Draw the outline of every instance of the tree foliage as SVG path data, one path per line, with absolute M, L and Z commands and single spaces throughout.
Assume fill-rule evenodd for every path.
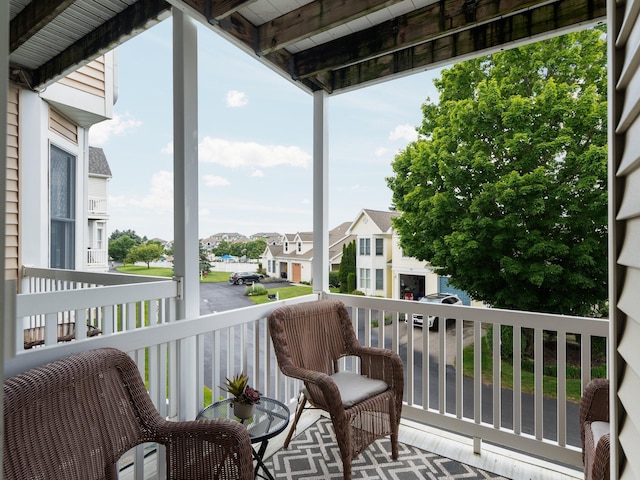
M 606 41 L 602 30 L 594 29 L 570 34 L 462 63 L 445 70 L 435 84 L 440 94 L 439 103 L 425 102 L 418 140 L 399 153 L 392 164 L 394 175 L 387 179 L 397 209 L 403 213 L 394 222 L 406 253 L 440 267 L 439 274 L 451 276 L 450 284 L 495 307 L 584 315 L 603 303 L 607 296 L 607 103 Z
M 159 260 L 164 255 L 164 249 L 159 243 L 153 242 L 148 242 L 143 244 L 133 246 L 129 251 L 125 259 L 125 263 L 133 264 L 137 262 L 142 262 L 147 264 L 147 268 L 150 268 L 150 263 Z
M 123 236 L 127 236 L 134 240 L 135 244 L 138 245 L 147 242 L 147 236 L 141 237 L 133 230 L 129 229 L 121 231 L 116 229 L 111 234 L 109 238 L 110 241 L 116 240 Z
M 354 239 L 353 241 L 347 244 L 343 245 L 343 249 L 339 272 L 340 280 L 340 293 L 349 293 L 355 289 L 355 282 L 350 286 L 349 278 L 349 274 L 353 274 L 353 278 L 355 279 L 356 269 L 356 244 Z
M 127 235 L 123 235 L 109 241 L 108 248 L 109 256 L 114 260 L 119 262 L 124 261 L 132 247 L 136 246 L 136 241 Z
M 211 269 L 211 263 L 210 263 L 207 251 L 201 243 L 199 243 L 199 271 L 202 272 L 209 272 Z
M 241 257 L 245 256 L 251 259 L 258 259 L 265 251 L 267 244 L 264 239 L 256 239 L 246 242 L 231 242 L 224 240 L 220 241 L 217 247 L 212 249 L 212 251 L 216 256 L 229 255 L 237 257 Z

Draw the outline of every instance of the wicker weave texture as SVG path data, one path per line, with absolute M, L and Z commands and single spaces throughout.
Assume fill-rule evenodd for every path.
M 86 480 L 117 479 L 116 461 L 128 450 L 143 442 L 156 442 L 167 447 L 167 479 L 253 479 L 253 465 L 250 439 L 245 427 L 230 420 L 208 420 L 184 422 L 168 422 L 160 416 L 147 393 L 136 365 L 127 354 L 116 349 L 104 348 L 77 354 L 28 371 L 4 381 L 4 409 L 5 437 L 3 463 L 6 480 L 45 479 Z
M 609 381 L 605 379 L 593 379 L 584 389 L 580 405 L 580 429 L 584 467 L 585 480 L 608 480 L 610 476 L 610 435 L 608 434 L 602 436 L 595 446 L 590 423 L 597 421 L 609 422 Z
M 287 376 L 303 380 L 306 388 L 308 400 L 312 405 L 328 412 L 331 418 L 342 457 L 344 478 L 351 479 L 351 460 L 378 438 L 390 435 L 393 459 L 398 457 L 398 431 L 401 415 L 404 380 L 403 366 L 400 357 L 392 350 L 360 346 L 358 342 L 347 310 L 341 302 L 322 300 L 277 308 L 269 317 L 269 330 L 280 369 Z M 330 376 L 338 371 L 338 361 L 346 355 L 360 358 L 360 374 L 385 381 L 390 388 L 345 410 L 338 388 Z M 291 428 L 295 428 L 296 419 Z

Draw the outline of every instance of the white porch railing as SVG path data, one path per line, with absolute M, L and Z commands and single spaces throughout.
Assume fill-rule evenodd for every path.
M 108 249 L 87 249 L 87 266 L 100 265 L 104 265 L 104 266 L 108 265 Z
M 474 439 L 474 450 L 480 454 L 482 440 L 580 468 L 582 463 L 579 441 L 568 442 L 569 432 L 575 440 L 578 431 L 578 404 L 567 399 L 567 353 L 569 345 L 575 345 L 574 336 L 580 336 L 580 356 L 580 393 L 591 378 L 592 366 L 592 339 L 608 337 L 609 320 L 472 307 L 466 307 L 346 295 L 329 295 L 350 307 L 354 325 L 362 344 L 391 348 L 398 352 L 405 363 L 405 403 L 403 417 L 466 435 Z M 502 389 L 502 374 L 500 326 L 510 326 L 514 328 L 513 343 L 512 388 Z M 534 391 L 531 395 L 522 392 L 523 365 L 521 335 L 525 329 L 533 330 L 534 371 L 533 375 Z M 429 314 L 445 318 L 456 317 L 453 328 L 445 329 L 441 320 L 439 331 L 428 334 L 426 329 L 409 328 L 412 313 Z M 545 337 L 556 337 L 557 375 L 551 377 L 544 372 Z M 482 352 L 488 350 L 482 336 L 492 326 L 491 378 L 482 378 Z M 464 377 L 464 338 L 472 334 L 473 352 L 473 378 Z M 545 390 L 544 383 L 553 378 L 557 384 L 555 391 Z M 371 328 L 372 320 L 378 320 L 380 327 Z M 385 327 L 384 317 L 393 322 Z
M 92 215 L 107 215 L 108 211 L 108 206 L 106 198 L 96 197 L 88 197 L 88 213 Z
M 504 446 L 521 450 L 553 461 L 576 466 L 581 465 L 579 448 L 566 442 L 571 420 L 567 412 L 572 402 L 567 402 L 565 365 L 567 339 L 570 334 L 582 335 L 582 384 L 590 379 L 590 338 L 608 336 L 608 321 L 468 307 L 456 307 L 399 300 L 333 294 L 328 296 L 343 301 L 350 310 L 361 344 L 383 345 L 399 352 L 406 367 L 404 417 L 475 438 L 474 449 L 480 452 L 481 439 Z M 173 306 L 178 287 L 173 280 L 151 281 L 145 279 L 140 283 L 97 287 L 88 281 L 79 291 L 76 283 L 67 290 L 19 296 L 16 310 L 22 315 L 58 315 L 62 312 L 75 312 L 76 319 L 91 307 L 110 312 L 101 335 L 43 347 L 17 353 L 6 362 L 5 377 L 79 351 L 108 346 L 128 352 L 137 362 L 146 378 L 150 395 L 163 416 L 185 421 L 184 410 L 201 410 L 205 405 L 205 398 L 218 399 L 222 393 L 218 388 L 227 376 L 243 370 L 249 374 L 251 384 L 267 395 L 293 406 L 301 385 L 279 374 L 267 331 L 266 318 L 279 305 L 318 300 L 318 295 L 312 295 L 176 321 Z M 533 328 L 535 343 L 535 391 L 532 396 L 533 430 L 529 432 L 521 413 L 527 409 L 528 396 L 521 392 L 521 346 L 518 334 L 514 343 L 513 390 L 501 390 L 498 328 L 494 329 L 493 372 L 493 385 L 486 387 L 480 377 L 482 347 L 473 349 L 474 376 L 470 380 L 462 374 L 464 335 L 471 331 L 474 345 L 482 345 L 486 325 L 512 325 L 517 332 L 524 328 Z M 543 396 L 542 343 L 545 332 L 555 332 L 558 338 L 557 359 L 558 366 L 556 399 L 551 402 Z M 458 317 L 452 330 L 441 329 L 428 335 L 404 322 L 413 313 Z M 154 461 L 144 460 L 144 447 L 132 452 L 134 479 L 148 478 L 149 469 L 157 470 L 159 478 L 164 478 L 164 451 L 160 449 Z M 195 406 L 180 405 L 179 386 L 186 376 L 192 376 L 198 392 Z M 181 364 L 185 352 L 195 357 L 195 369 Z M 552 433 L 544 430 L 545 420 L 554 417 Z M 140 278 L 102 273 L 101 277 L 125 277 L 132 281 Z M 452 344 L 456 360 L 447 364 Z M 377 318 L 380 326 L 374 328 L 371 321 Z M 141 317 L 156 319 L 152 322 L 140 321 Z M 182 350 L 185 340 L 190 348 Z M 483 400 L 488 401 L 489 408 L 483 406 Z M 385 316 L 391 323 L 385 326 Z M 343 362 L 350 369 L 351 362 Z

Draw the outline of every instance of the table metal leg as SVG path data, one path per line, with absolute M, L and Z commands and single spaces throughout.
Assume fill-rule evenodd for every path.
M 267 448 L 268 440 L 264 440 L 261 444 L 258 452 L 252 448 L 253 452 L 253 456 L 256 461 L 256 466 L 254 472 L 254 478 L 265 478 L 269 480 L 275 480 L 271 473 L 268 470 L 263 461 L 263 458 Z M 265 476 L 259 475 L 259 470 L 261 467 Z

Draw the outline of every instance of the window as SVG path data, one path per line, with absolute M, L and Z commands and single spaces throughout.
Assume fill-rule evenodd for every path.
M 50 149 L 50 262 L 51 268 L 71 269 L 75 268 L 75 261 L 74 257 L 75 247 L 75 157 L 52 145 Z
M 100 250 L 105 249 L 104 240 L 104 223 L 99 223 L 97 224 L 96 231 L 96 243 L 95 241 L 96 248 Z
M 375 272 L 375 289 L 378 290 L 383 290 L 384 286 L 384 270 L 382 269 L 376 269 Z
M 371 287 L 371 282 L 370 269 L 360 269 L 360 288 L 363 289 L 370 289 Z
M 301 242 L 298 242 L 297 247 L 298 254 L 299 253 L 301 253 L 302 247 L 302 246 Z
M 376 256 L 382 256 L 384 247 L 382 238 L 376 238 L 375 241 L 375 252 Z
M 284 247 L 284 252 L 287 253 L 288 253 L 289 247 L 289 246 L 288 242 L 285 242 Z
M 366 256 L 370 255 L 370 238 L 360 238 L 359 241 L 359 254 L 362 256 Z

